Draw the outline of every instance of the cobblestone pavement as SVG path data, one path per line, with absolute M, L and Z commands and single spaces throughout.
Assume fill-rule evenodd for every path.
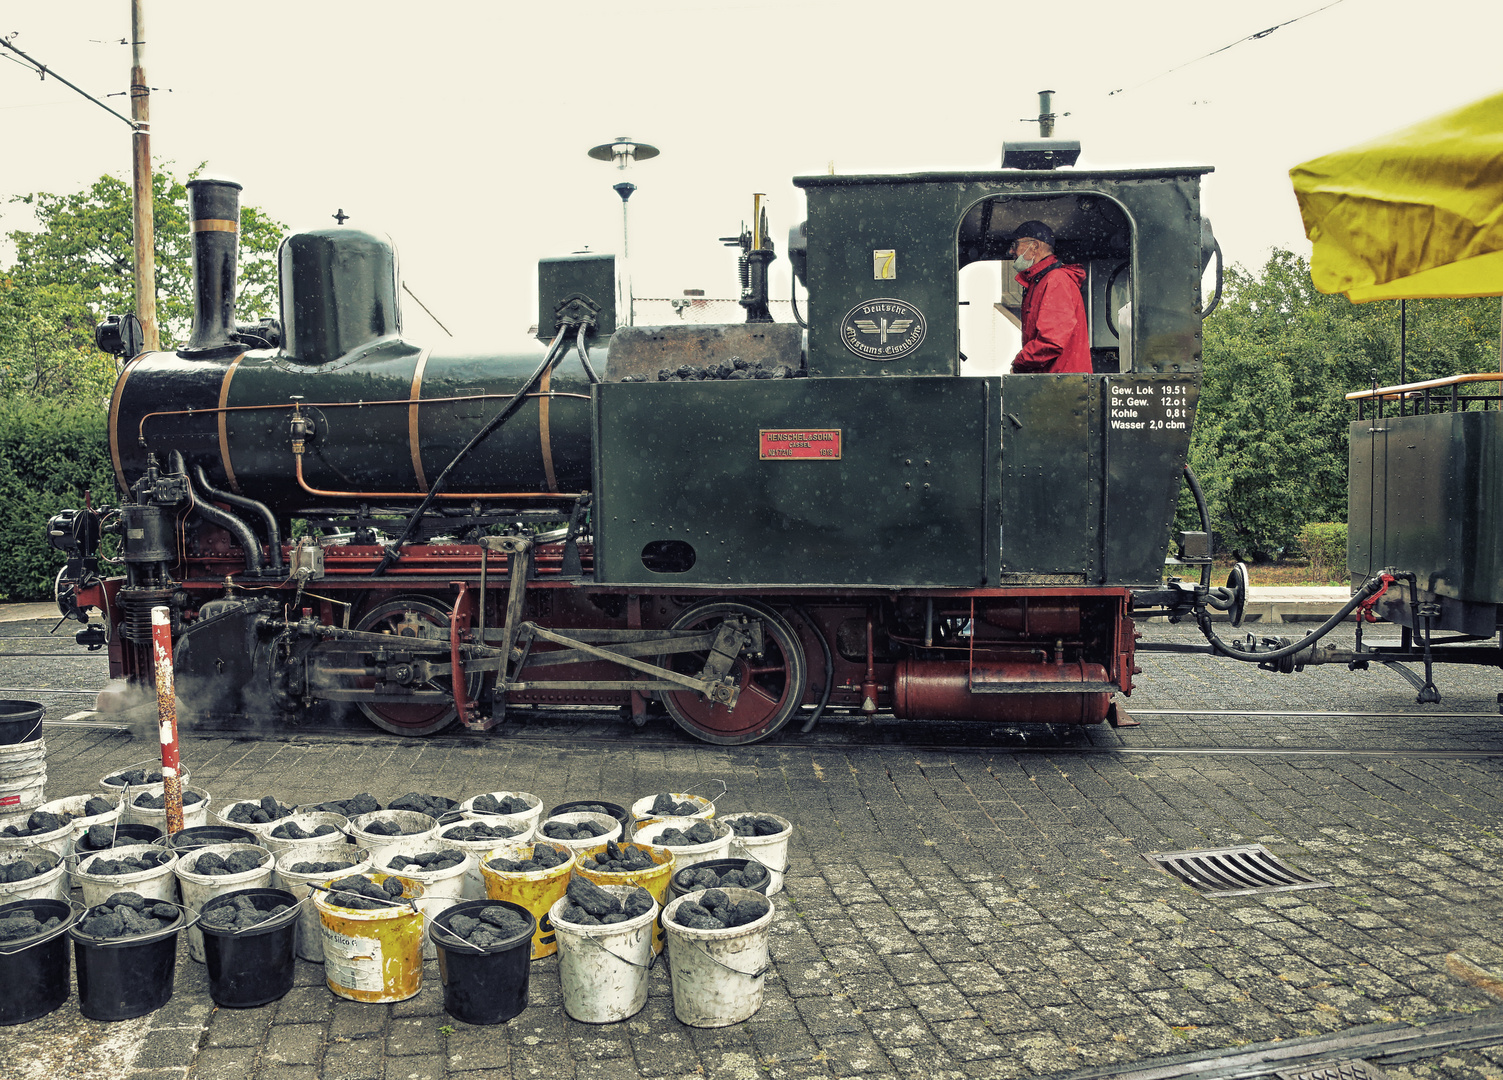
M 529 1009 L 505 1026 L 474 1028 L 444 1015 L 435 964 L 416 999 L 387 1007 L 343 1002 L 324 989 L 321 968 L 299 961 L 296 989 L 277 1004 L 242 1011 L 213 1008 L 203 967 L 180 955 L 173 1000 L 151 1016 L 106 1026 L 81 1019 L 75 998 L 47 1019 L 0 1031 L 0 1075 L 27 1078 L 98 1077 L 289 1080 L 541 1078 L 1023 1077 L 1061 1073 L 1496 1008 L 1488 974 L 1503 971 L 1503 841 L 1496 830 L 1503 799 L 1497 672 L 1443 670 L 1441 706 L 1415 706 L 1413 690 L 1391 672 L 1314 669 L 1293 677 L 1194 656 L 1150 656 L 1129 706 L 1141 728 L 1030 731 L 930 725 L 903 746 L 895 725 L 832 717 L 811 740 L 726 749 L 694 743 L 656 726 L 633 734 L 599 722 L 515 725 L 488 741 L 300 736 L 266 739 L 188 736 L 182 754 L 217 803 L 270 793 L 301 803 L 369 790 L 384 801 L 411 790 L 459 796 L 522 787 L 551 803 L 594 796 L 622 803 L 652 792 L 730 785 L 720 810 L 763 809 L 798 825 L 786 892 L 778 898 L 763 1008 L 747 1023 L 723 1029 L 691 1029 L 675 1020 L 666 970 L 653 970 L 647 1009 L 624 1023 L 590 1027 L 564 1015 L 556 958 L 532 964 Z M 1333 887 L 1246 897 L 1207 898 L 1150 867 L 1142 854 L 1258 842 Z M 120 732 L 47 727 L 50 797 L 90 790 L 103 774 L 153 754 L 155 747 Z M 1503 1047 L 1444 1052 L 1386 1069 L 1398 1078 L 1503 1076 Z M 5 685 L 96 686 L 97 662 L 0 658 Z M 0 653 L 23 651 L 40 624 L 16 624 Z M 1145 640 L 1190 641 L 1194 628 L 1155 625 Z M 941 737 L 990 746 L 935 746 Z

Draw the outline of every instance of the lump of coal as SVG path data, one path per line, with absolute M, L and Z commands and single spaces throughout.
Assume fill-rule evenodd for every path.
M 481 812 L 506 815 L 523 814 L 530 812 L 533 808 L 527 801 L 518 797 L 509 795 L 499 800 L 491 794 L 484 794 L 473 800 L 472 805 L 473 810 Z
M 85 804 L 82 817 L 93 817 L 108 813 L 115 809 L 116 803 L 96 796 L 88 799 Z
M 288 910 L 288 905 L 277 904 L 265 911 L 258 909 L 252 900 L 245 896 L 236 896 L 226 901 L 215 904 L 203 911 L 200 917 L 200 924 L 210 929 L 232 931 L 244 930 L 272 919 Z
M 698 902 L 705 908 L 713 912 L 729 904 L 727 895 L 722 889 L 708 889 Z
M 456 867 L 465 862 L 466 856 L 462 851 L 424 852 L 414 856 L 397 855 L 392 858 L 387 865 L 389 869 L 402 873 L 432 873 Z
M 28 818 L 25 826 L 11 825 L 4 827 L 3 835 L 15 837 L 38 835 L 57 831 L 66 826 L 71 819 L 71 815 L 59 815 L 44 811 L 35 811 Z
M 543 844 L 538 844 L 533 847 L 530 860 L 512 860 L 500 857 L 489 860 L 487 865 L 496 870 L 506 872 L 531 872 L 553 868 L 568 862 L 570 857 L 568 851 Z
M 9 942 L 39 935 L 58 926 L 61 920 L 55 916 L 51 917 L 44 922 L 38 920 L 32 912 L 22 910 L 0 920 L 0 941 Z
M 501 939 L 513 938 L 529 931 L 529 923 L 525 918 L 512 910 L 498 905 L 481 909 L 478 917 L 499 932 Z
M 272 838 L 292 840 L 306 840 L 321 836 L 337 833 L 338 829 L 331 823 L 318 824 L 310 833 L 296 822 L 287 822 L 272 829 L 270 834 Z
M 727 926 L 739 926 L 748 924 L 759 919 L 770 910 L 770 902 L 759 896 L 754 898 L 743 899 L 730 906 L 729 912 L 723 909 L 717 911 L 717 916 L 726 917 Z
M 77 925 L 80 933 L 97 938 L 114 938 L 154 932 L 170 924 L 178 918 L 178 909 L 164 902 L 149 901 L 134 892 L 117 892 L 110 895 L 104 903 L 89 909 Z
M 328 874 L 337 873 L 351 868 L 357 864 L 351 860 L 322 862 L 306 861 L 294 864 L 288 868 L 289 872 L 299 874 Z
M 388 810 L 403 810 L 419 812 L 435 818 L 440 818 L 458 805 L 457 801 L 442 796 L 424 794 L 413 792 L 402 796 L 388 805 Z
M 161 810 L 165 808 L 165 793 L 154 795 L 143 793 L 134 799 L 134 805 L 144 809 Z M 186 806 L 193 805 L 202 801 L 202 796 L 191 789 L 185 789 L 182 793 L 182 804 Z
M 164 850 L 160 852 L 146 852 L 116 860 L 97 858 L 85 868 L 87 873 L 108 876 L 116 876 L 136 873 L 157 868 L 171 861 L 172 855 Z
M 469 822 L 464 824 L 454 826 L 441 833 L 442 838 L 460 841 L 474 841 L 500 839 L 507 839 L 518 835 L 525 831 L 525 826 L 511 826 L 503 824 L 489 825 L 478 822 Z
M 397 824 L 380 820 L 376 820 L 363 825 L 362 831 L 372 835 L 389 836 L 403 835 L 402 830 Z
M 786 826 L 771 817 L 761 816 L 741 818 L 728 822 L 737 836 L 772 836 L 783 832 Z
M 645 889 L 639 888 L 628 895 L 623 902 L 623 913 L 629 919 L 645 913 L 651 910 L 654 904 L 651 894 Z
M 34 862 L 26 858 L 21 858 L 5 865 L 0 865 L 0 882 L 17 882 L 27 880 L 42 875 L 52 868 L 52 864 L 40 859 Z
M 125 787 L 164 782 L 163 773 L 159 770 L 149 773 L 139 769 L 124 772 L 107 777 L 103 782 L 109 786 Z
M 381 810 L 383 806 L 367 793 L 360 793 L 348 799 L 330 801 L 302 808 L 307 812 L 333 812 L 349 818 Z
M 214 852 L 206 852 L 198 856 L 193 868 L 194 872 L 204 875 L 219 876 L 245 873 L 260 868 L 266 852 L 236 851 L 226 858 Z
M 671 920 L 682 926 L 694 929 L 725 929 L 725 923 L 700 904 L 691 901 L 680 904 L 675 910 Z
M 259 804 L 248 802 L 237 803 L 226 815 L 227 820 L 240 824 L 264 824 L 293 814 L 293 808 L 283 806 L 272 796 L 266 796 L 259 800 Z
M 660 816 L 691 816 L 702 811 L 702 807 L 691 801 L 677 801 L 671 793 L 663 793 L 656 796 L 650 808 L 653 815 Z
M 572 903 L 598 918 L 606 915 L 620 913 L 623 906 L 618 899 L 598 886 L 581 877 L 572 877 L 568 884 L 566 894 Z
M 543 825 L 543 834 L 552 839 L 575 840 L 588 839 L 604 835 L 612 831 L 611 827 L 591 821 L 582 821 L 575 824 L 561 821 L 549 821 Z
M 604 852 L 598 855 L 585 858 L 581 864 L 584 868 L 611 873 L 638 872 L 651 869 L 656 865 L 644 849 L 630 844 L 623 848 L 614 841 L 608 841 Z
M 717 836 L 715 828 L 706 821 L 698 821 L 686 831 L 673 827 L 664 830 L 654 842 L 659 846 L 689 846 L 709 843 L 715 840 Z
M 116 829 L 112 825 L 100 824 L 90 827 L 81 839 L 82 846 L 95 850 L 102 850 L 113 846 L 116 834 Z
M 395 878 L 387 878 L 383 884 L 377 884 L 372 878 L 362 875 L 353 875 L 330 883 L 329 902 L 343 907 L 364 910 L 383 909 L 392 907 L 391 900 L 402 897 L 403 883 Z

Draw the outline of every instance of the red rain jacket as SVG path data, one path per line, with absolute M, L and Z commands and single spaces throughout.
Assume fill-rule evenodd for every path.
M 1012 373 L 1092 372 L 1088 334 L 1089 330 L 1080 288 L 1087 274 L 1084 266 L 1061 264 L 1051 254 L 1015 276 L 1024 287 L 1022 336 L 1024 345 L 1012 364 Z

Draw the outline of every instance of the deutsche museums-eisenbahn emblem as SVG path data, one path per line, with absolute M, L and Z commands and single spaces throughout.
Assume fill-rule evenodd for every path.
M 886 362 L 902 358 L 914 352 L 925 339 L 928 325 L 921 311 L 907 302 L 893 298 L 879 298 L 864 301 L 850 310 L 841 322 L 842 340 L 848 349 L 859 356 L 877 362 Z

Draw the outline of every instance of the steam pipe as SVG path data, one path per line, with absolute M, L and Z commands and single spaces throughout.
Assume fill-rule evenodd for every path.
M 270 568 L 277 576 L 281 575 L 283 568 L 279 525 L 273 512 L 264 504 L 255 500 L 218 489 L 211 485 L 201 464 L 194 468 L 199 487 L 212 499 L 255 512 L 266 522 L 270 563 Z
M 201 496 L 188 473 L 182 452 L 173 450 L 170 457 L 171 464 L 176 472 L 184 476 L 193 499 L 194 510 L 203 518 L 226 529 L 240 542 L 245 553 L 247 575 L 254 577 L 261 576 L 262 558 L 259 541 L 248 525 L 242 520 L 229 512 L 221 510 Z
M 234 314 L 239 232 L 239 194 L 243 185 L 229 180 L 196 179 L 188 183 L 193 250 L 194 323 L 189 342 L 179 351 L 179 355 L 200 356 L 236 349 Z

